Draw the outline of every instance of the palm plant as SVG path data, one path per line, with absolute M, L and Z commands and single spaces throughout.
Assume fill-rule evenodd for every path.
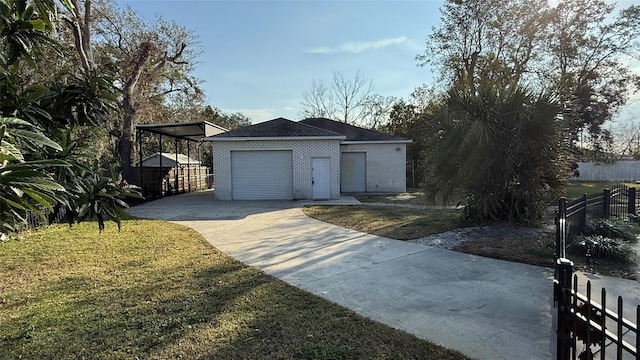
M 76 197 L 70 203 L 70 210 L 74 218 L 79 222 L 93 219 L 97 220 L 99 231 L 102 232 L 105 227 L 105 220 L 110 220 L 115 222 L 120 230 L 122 217 L 124 208 L 128 208 L 128 204 L 124 200 L 128 197 L 143 199 L 137 186 L 129 184 L 122 179 L 122 174 L 117 174 L 112 168 L 110 176 L 101 175 L 102 169 L 92 169 L 94 170 L 84 172 L 75 180 L 79 190 Z
M 533 221 L 540 217 L 546 205 L 545 197 L 560 192 L 560 180 L 563 169 L 560 157 L 562 150 L 561 134 L 557 118 L 558 108 L 547 95 L 535 95 L 520 87 L 501 89 L 486 83 L 474 90 L 464 89 L 453 89 L 449 91 L 444 101 L 433 108 L 423 119 L 426 133 L 430 135 L 430 144 L 427 153 L 429 168 L 426 178 L 429 192 L 433 198 L 442 197 L 447 202 L 461 192 L 465 195 L 464 205 L 467 216 L 472 220 L 480 222 L 504 220 L 515 221 Z
M 59 145 L 40 133 L 27 122 L 16 118 L 10 118 L 0 117 L 0 234 L 17 230 L 18 226 L 25 221 L 27 214 L 31 212 L 40 215 L 44 220 L 43 208 L 52 210 L 52 205 L 59 201 L 61 193 L 65 191 L 64 187 L 54 181 L 50 171 L 55 167 L 64 167 L 68 165 L 64 162 L 57 160 L 37 160 L 29 161 L 25 160 L 23 153 L 28 152 L 42 151 L 46 148 L 61 149 Z
M 95 126 L 105 118 L 110 109 L 109 102 L 115 100 L 113 83 L 110 79 L 91 73 L 71 77 L 71 82 L 55 82 L 45 85 L 31 83 L 20 69 L 24 62 L 34 68 L 36 60 L 43 56 L 45 48 L 59 53 L 60 49 L 52 35 L 57 22 L 57 2 L 53 0 L 0 0 L 0 235 L 17 230 L 24 224 L 29 213 L 38 214 L 46 222 L 43 209 L 54 212 L 65 207 L 71 223 L 97 217 L 100 231 L 104 228 L 104 219 L 114 220 L 120 225 L 121 208 L 127 206 L 123 199 L 130 196 L 140 197 L 135 188 L 127 185 L 115 173 L 110 177 L 102 175 L 97 167 L 87 166 L 77 150 L 78 146 L 70 137 L 71 130 L 83 126 Z M 61 4 L 70 11 L 73 5 L 67 0 L 60 0 Z

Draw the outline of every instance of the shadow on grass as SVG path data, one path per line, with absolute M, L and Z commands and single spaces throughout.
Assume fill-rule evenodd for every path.
M 3 311 L 16 314 L 3 323 L 0 339 L 0 358 L 159 358 L 271 359 L 276 358 L 322 359 L 388 358 L 463 359 L 462 355 L 422 341 L 412 336 L 366 319 L 350 311 L 293 287 L 235 261 L 224 259 L 221 264 L 191 269 L 191 264 L 151 272 L 143 270 L 144 264 L 131 268 L 112 269 L 112 277 L 99 280 L 91 276 L 73 275 L 63 277 L 39 289 L 31 289 L 0 298 Z

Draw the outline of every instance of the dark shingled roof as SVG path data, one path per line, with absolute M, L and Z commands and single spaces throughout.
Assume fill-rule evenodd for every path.
M 299 121 L 301 123 L 341 134 L 346 136 L 345 141 L 411 141 L 403 137 L 395 136 L 372 130 L 362 128 L 345 123 L 332 120 L 325 118 L 310 118 Z
M 278 118 L 272 120 L 244 127 L 233 130 L 213 136 L 212 138 L 243 137 L 340 137 L 344 135 L 299 122 L 295 122 L 284 118 Z

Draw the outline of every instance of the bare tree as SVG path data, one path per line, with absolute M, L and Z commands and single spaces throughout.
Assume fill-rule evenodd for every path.
M 621 122 L 614 122 L 610 123 L 607 130 L 609 130 L 612 136 L 613 145 L 613 149 L 617 155 L 617 159 L 620 160 L 626 157 L 632 157 L 635 159 L 640 159 L 640 122 L 635 119 L 633 120 L 620 123 Z
M 338 119 L 346 123 L 358 123 L 363 121 L 366 114 L 366 103 L 369 96 L 373 91 L 373 86 L 371 80 L 367 80 L 360 72 L 357 72 L 353 80 L 346 80 L 342 72 L 333 71 L 333 91 L 336 103 Z
M 300 103 L 303 105 L 302 116 L 306 118 L 313 117 L 324 117 L 326 118 L 333 117 L 335 113 L 335 103 L 332 90 L 326 87 L 321 80 L 317 81 L 314 78 L 311 88 L 307 91 L 303 92 L 303 101 Z
M 357 72 L 354 78 L 350 80 L 345 78 L 342 72 L 334 70 L 331 86 L 327 87 L 322 80 L 314 80 L 309 91 L 303 92 L 303 100 L 300 104 L 304 107 L 301 113 L 302 117 L 327 117 L 347 123 L 356 124 L 363 124 L 367 122 L 366 118 L 371 112 L 368 106 L 374 89 L 372 81 L 363 76 L 360 72 Z
M 394 104 L 400 100 L 399 98 L 392 96 L 385 96 L 378 94 L 372 94 L 366 98 L 363 107 L 364 110 L 363 115 L 363 122 L 360 124 L 366 128 L 377 129 L 387 124 L 390 118 L 390 115 L 393 109 Z

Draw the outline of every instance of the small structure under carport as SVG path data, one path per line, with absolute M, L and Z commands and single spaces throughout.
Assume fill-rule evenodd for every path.
M 198 167 L 200 166 L 200 147 L 205 137 L 211 136 L 227 131 L 223 127 L 205 121 L 189 122 L 159 124 L 142 124 L 136 125 L 136 136 L 138 143 L 138 164 L 143 158 L 143 167 L 137 167 L 135 183 L 140 186 L 145 197 L 150 198 L 161 196 L 166 194 L 199 190 L 202 186 L 193 187 L 191 181 L 180 181 L 179 171 L 174 171 L 169 177 L 166 190 L 161 184 L 158 178 L 154 176 L 150 177 L 145 173 L 145 160 L 149 160 L 149 164 L 157 162 L 158 168 L 165 168 L 164 159 L 168 159 L 176 165 L 183 164 L 192 164 L 197 161 Z M 145 157 L 142 151 L 143 133 L 150 133 L 158 136 L 158 152 Z M 159 154 L 166 155 L 162 147 L 162 141 L 163 135 L 174 139 L 174 153 L 168 156 L 160 156 Z M 187 141 L 187 153 L 184 158 L 192 161 L 185 160 L 181 162 L 177 144 L 183 140 Z M 190 143 L 197 143 L 197 160 L 193 160 L 190 151 Z M 186 166 L 186 177 L 191 179 L 191 166 Z M 206 184 L 208 189 L 211 185 L 210 174 L 207 174 Z
M 162 195 L 169 193 L 198 191 L 210 188 L 209 175 L 209 169 L 205 166 L 201 166 L 201 162 L 191 158 L 184 154 L 168 153 L 155 153 L 143 159 L 141 169 L 138 161 L 135 165 L 137 173 L 141 173 L 145 183 L 145 188 L 148 193 Z
M 213 170 L 216 175 L 215 184 L 215 198 L 222 200 L 246 200 L 337 199 L 342 192 L 384 192 L 397 193 L 406 191 L 406 146 L 411 140 L 357 127 L 327 119 L 308 119 L 298 122 L 279 118 L 209 137 L 204 140 L 213 142 Z

